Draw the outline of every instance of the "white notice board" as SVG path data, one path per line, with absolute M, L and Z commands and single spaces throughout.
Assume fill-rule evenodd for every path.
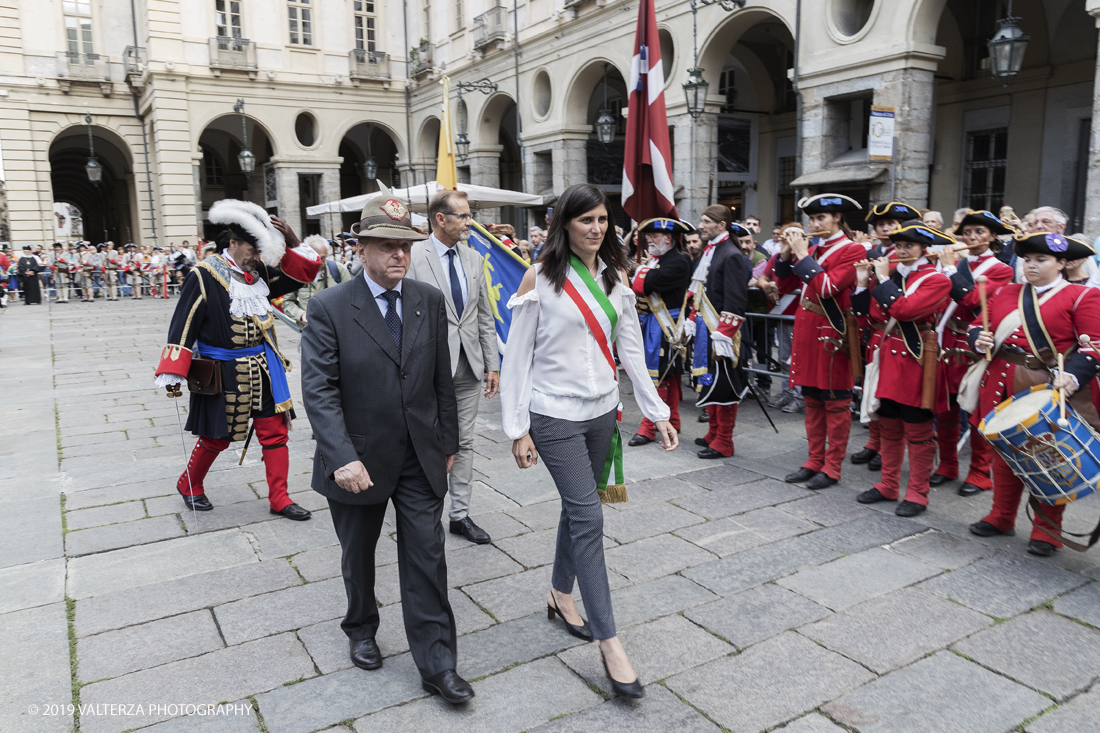
M 892 161 L 895 120 L 895 108 L 871 105 L 870 121 L 867 147 L 870 161 Z

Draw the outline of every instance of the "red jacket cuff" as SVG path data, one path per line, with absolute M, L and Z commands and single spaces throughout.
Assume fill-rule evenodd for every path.
M 647 266 L 638 269 L 636 272 L 632 281 L 632 291 L 639 296 L 645 296 L 644 287 L 644 280 L 651 268 Z
M 163 348 L 160 361 L 155 372 L 155 377 L 164 374 L 174 374 L 186 379 L 193 355 L 191 350 L 179 345 L 169 344 Z
M 304 283 L 313 282 L 324 262 L 319 258 L 311 259 L 293 249 L 288 248 L 280 261 L 279 265 L 283 273 L 295 280 Z
M 738 332 L 746 318 L 724 311 L 720 315 L 719 320 L 718 333 L 731 338 Z

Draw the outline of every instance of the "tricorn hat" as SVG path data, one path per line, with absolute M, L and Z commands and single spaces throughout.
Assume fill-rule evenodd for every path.
M 739 238 L 749 236 L 750 238 L 754 234 L 749 230 L 741 225 L 736 223 L 730 223 L 729 230 L 732 236 Z
M 420 241 L 427 239 L 427 236 L 413 227 L 410 213 L 407 205 L 392 195 L 386 186 L 378 182 L 380 187 L 379 192 L 367 200 L 363 208 L 360 221 L 350 228 L 352 235 L 360 239 L 365 237 L 372 238 Z
M 214 203 L 209 210 L 208 218 L 211 223 L 224 225 L 226 231 L 235 239 L 248 242 L 258 249 L 260 257 L 265 264 L 272 267 L 278 266 L 285 252 L 286 246 L 284 237 L 272 224 L 270 215 L 262 208 L 255 203 L 232 199 L 224 199 Z
M 894 242 L 909 242 L 926 246 L 943 246 L 957 243 L 955 239 L 940 231 L 920 223 L 916 223 L 898 229 L 888 235 L 889 239 Z
M 1097 254 L 1090 245 L 1080 240 L 1057 233 L 1045 232 L 1018 235 L 1015 240 L 1015 253 L 1020 256 L 1030 253 L 1050 255 L 1059 259 L 1074 260 L 1087 258 Z
M 961 235 L 964 228 L 969 225 L 978 225 L 985 226 L 993 235 L 1016 235 L 1017 233 L 1015 229 L 1006 225 L 995 215 L 989 211 L 983 210 L 969 210 L 954 230 L 954 234 Z
M 824 213 L 848 213 L 862 210 L 860 204 L 850 197 L 841 194 L 831 193 L 825 193 L 801 199 L 798 203 L 798 207 L 804 214 L 809 215 Z
M 894 220 L 900 222 L 904 222 L 922 218 L 920 212 L 913 207 L 901 202 L 893 201 L 888 203 L 873 207 L 868 214 L 865 221 L 870 225 L 874 225 L 881 220 Z
M 695 228 L 682 220 L 662 217 L 657 217 L 642 222 L 638 227 L 638 233 L 652 233 L 656 232 L 674 234 L 688 234 L 694 232 Z

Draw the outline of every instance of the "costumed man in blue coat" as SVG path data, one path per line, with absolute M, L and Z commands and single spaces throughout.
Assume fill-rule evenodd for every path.
M 156 386 L 166 388 L 170 397 L 181 396 L 180 384 L 187 382 L 192 395 L 185 429 L 199 436 L 188 463 L 176 484 L 187 508 L 204 511 L 213 509 L 202 484 L 215 458 L 233 442 L 251 438 L 250 423 L 262 448 L 271 512 L 298 521 L 310 519 L 311 513 L 291 501 L 288 495 L 288 428 L 294 412 L 286 377 L 291 365 L 281 352 L 275 335 L 272 300 L 313 282 L 323 262 L 313 249 L 303 246 L 287 224 L 253 203 L 230 199 L 216 202 L 209 210 L 209 222 L 225 226 L 217 238 L 217 252 L 203 260 L 185 277 L 156 374 Z

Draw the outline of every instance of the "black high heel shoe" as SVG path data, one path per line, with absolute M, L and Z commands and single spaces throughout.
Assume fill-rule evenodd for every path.
M 551 593 L 550 601 L 547 605 L 547 613 L 549 621 L 555 619 L 555 613 L 560 616 L 568 632 L 575 637 L 587 641 L 592 641 L 593 637 L 587 622 L 582 619 L 582 624 L 578 626 L 569 623 L 556 605 L 556 601 Z
M 601 657 L 607 678 L 610 681 L 613 693 L 619 697 L 634 699 L 640 699 L 645 697 L 645 690 L 639 679 L 636 678 L 633 682 L 625 683 L 615 680 L 611 675 L 604 655 L 601 648 Z

